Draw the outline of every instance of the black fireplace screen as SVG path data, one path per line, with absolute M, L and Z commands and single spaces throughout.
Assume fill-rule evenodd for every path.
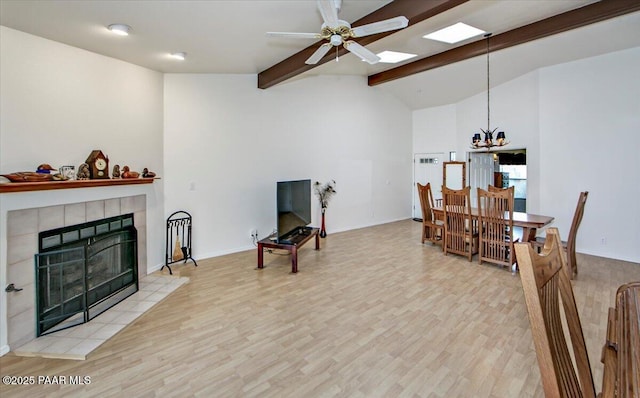
M 36 256 L 37 328 L 38 336 L 86 322 L 113 306 L 138 290 L 137 259 L 137 234 L 133 221 L 133 214 L 129 214 L 83 224 L 42 232 L 39 236 L 39 252 Z

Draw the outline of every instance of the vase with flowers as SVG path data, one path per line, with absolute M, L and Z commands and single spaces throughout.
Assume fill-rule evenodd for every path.
M 324 184 L 317 181 L 314 184 L 314 191 L 320 202 L 321 208 L 321 224 L 320 237 L 324 239 L 327 235 L 325 225 L 325 213 L 328 206 L 329 201 L 333 195 L 337 193 L 335 189 L 336 182 L 332 180 Z

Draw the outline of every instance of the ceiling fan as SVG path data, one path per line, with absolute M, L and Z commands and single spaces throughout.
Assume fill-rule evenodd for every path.
M 374 64 L 380 61 L 380 57 L 351 39 L 404 28 L 408 26 L 408 20 L 405 16 L 400 16 L 352 28 L 348 22 L 338 19 L 338 13 L 341 7 L 341 0 L 317 0 L 317 5 L 324 22 L 321 27 L 321 33 L 269 32 L 266 35 L 273 36 L 294 38 L 315 39 L 323 39 L 329 41 L 320 46 L 304 63 L 312 65 L 318 63 L 327 53 L 333 47 L 344 46 L 344 48 L 370 64 Z

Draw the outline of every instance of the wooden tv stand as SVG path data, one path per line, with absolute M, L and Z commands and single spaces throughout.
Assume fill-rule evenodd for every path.
M 301 234 L 294 235 L 289 238 L 290 243 L 279 243 L 272 239 L 272 237 L 267 237 L 257 242 L 258 256 L 258 269 L 262 269 L 264 267 L 263 262 L 263 256 L 264 248 L 270 248 L 288 250 L 291 254 L 292 267 L 291 272 L 293 273 L 297 273 L 297 250 L 313 237 L 315 237 L 315 250 L 320 250 L 319 235 L 319 228 L 311 228 L 307 234 Z

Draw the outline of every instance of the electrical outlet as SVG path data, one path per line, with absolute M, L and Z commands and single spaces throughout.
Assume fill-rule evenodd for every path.
M 601 245 L 606 245 L 607 242 L 606 237 L 601 237 Z
M 257 240 L 258 236 L 258 232 L 257 229 L 252 229 L 250 232 L 250 237 L 255 240 Z

